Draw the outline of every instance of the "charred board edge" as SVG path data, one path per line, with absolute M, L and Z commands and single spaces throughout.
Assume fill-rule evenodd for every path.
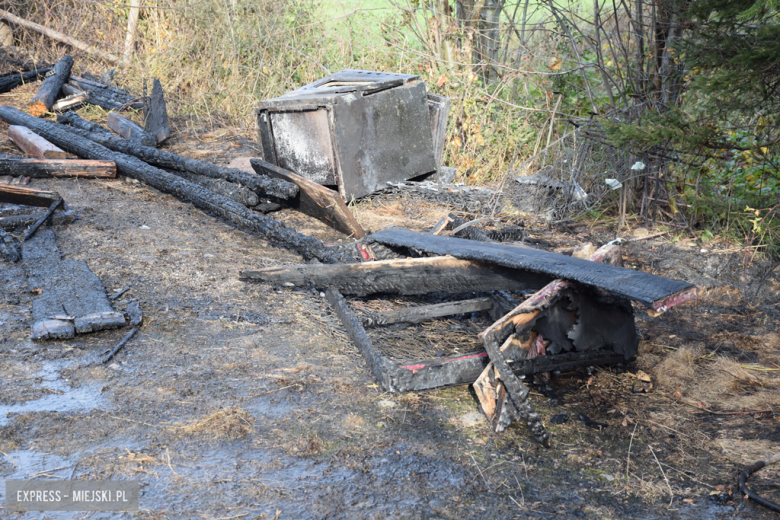
M 372 314 L 364 320 L 364 326 L 373 327 L 398 323 L 418 323 L 445 316 L 457 315 L 493 309 L 494 301 L 491 297 L 483 297 L 451 302 L 406 308 Z
M 659 303 L 666 301 L 668 306 L 674 300 L 667 300 L 670 296 L 695 288 L 692 284 L 626 268 L 596 263 L 549 252 L 503 244 L 476 242 L 469 240 L 431 235 L 398 228 L 389 228 L 378 232 L 371 236 L 373 240 L 387 245 L 414 248 L 431 254 L 449 254 L 456 257 L 494 263 L 515 269 L 535 272 L 575 281 L 594 288 L 604 290 L 619 297 L 637 301 L 652 309 Z
M 298 186 L 299 190 L 298 196 L 290 201 L 291 205 L 300 211 L 321 221 L 339 231 L 354 238 L 359 239 L 366 237 L 366 233 L 355 218 L 352 212 L 347 206 L 339 193 L 282 168 L 262 160 L 254 158 L 249 162 L 257 173 L 290 182 Z
M 41 207 L 50 207 L 52 203 L 63 199 L 58 193 L 50 191 L 44 191 L 5 185 L 0 185 L 0 202 Z
M 21 227 L 33 225 L 46 214 L 33 214 L 31 215 L 19 215 L 3 217 L 0 217 L 0 228 L 7 230 L 12 230 Z M 62 213 L 55 213 L 51 218 L 51 225 L 59 225 L 72 223 L 75 219 L 75 212 L 68 210 Z
M 0 175 L 5 175 L 36 178 L 67 177 L 96 178 L 116 178 L 116 165 L 113 161 L 101 160 L 57 159 L 40 159 L 0 156 Z

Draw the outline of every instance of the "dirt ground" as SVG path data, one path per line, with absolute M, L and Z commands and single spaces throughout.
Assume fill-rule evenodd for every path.
M 30 187 L 57 190 L 78 215 L 77 222 L 54 228 L 63 256 L 85 261 L 110 293 L 130 287 L 114 304 L 119 310 L 138 300 L 145 316 L 143 328 L 107 367 L 97 361 L 125 335 L 126 330 L 105 331 L 68 340 L 33 343 L 29 338 L 32 292 L 22 265 L 0 261 L 0 478 L 133 479 L 142 482 L 140 513 L 11 513 L 0 510 L 3 518 L 401 518 L 707 518 L 770 518 L 775 516 L 741 497 L 735 482 L 741 468 L 774 452 L 779 440 L 778 403 L 780 270 L 757 261 L 744 270 L 742 251 L 718 240 L 704 245 L 684 238 L 672 245 L 668 235 L 626 242 L 623 250 L 628 266 L 698 284 L 702 297 L 653 319 L 637 307 L 637 324 L 642 338 L 638 360 L 627 367 L 565 373 L 555 380 L 553 396 L 532 391 L 531 400 L 553 437 L 551 450 L 535 445 L 523 424 L 494 435 L 483 420 L 473 393 L 468 386 L 397 395 L 383 393 L 319 291 L 243 283 L 238 278 L 239 270 L 302 262 L 302 258 L 154 189 L 120 177 L 115 180 L 34 180 Z M 428 230 L 448 209 L 401 196 L 385 195 L 356 205 L 358 220 L 373 231 L 392 225 Z M 168 148 L 222 164 L 235 157 L 254 154 L 251 141 L 227 131 L 180 134 Z M 527 232 L 544 248 L 565 251 L 588 240 L 599 246 L 617 236 L 608 226 L 584 223 L 552 229 L 527 223 Z M 273 214 L 302 233 L 333 243 L 346 238 L 293 210 Z M 754 489 L 777 501 L 778 470 L 770 466 L 752 478 Z M 601 430 L 585 426 L 578 414 L 608 425 Z M 568 413 L 568 422 L 553 425 L 551 416 Z M 643 238 L 642 229 L 624 233 L 630 238 Z M 633 376 L 649 373 L 651 385 Z

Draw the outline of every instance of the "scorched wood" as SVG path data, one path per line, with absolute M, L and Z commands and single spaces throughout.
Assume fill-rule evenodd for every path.
M 5 75 L 0 76 L 0 93 L 6 93 L 23 84 L 35 81 L 40 77 L 44 76 L 53 67 L 45 67 L 25 72 L 4 74 Z
M 57 208 L 62 204 L 62 200 L 57 200 L 51 204 L 48 211 L 37 221 L 30 228 L 25 234 L 22 240 L 23 242 L 28 240 L 33 237 L 38 229 L 48 220 L 50 220 Z
M 576 281 L 585 285 L 604 290 L 619 297 L 637 301 L 658 312 L 664 311 L 672 306 L 696 297 L 696 288 L 691 284 L 625 268 L 592 262 L 545 251 L 505 244 L 479 242 L 449 237 L 440 237 L 399 228 L 388 228 L 370 236 L 375 241 L 387 245 L 411 248 L 431 254 L 450 255 L 460 258 L 494 263 L 522 271 L 531 272 Z
M 8 130 L 9 137 L 22 151 L 31 156 L 41 159 L 65 159 L 69 156 L 66 152 L 47 141 L 25 127 L 16 125 L 11 125 Z
M 67 55 L 54 65 L 54 74 L 45 79 L 36 93 L 33 97 L 28 106 L 29 113 L 35 117 L 43 115 L 50 110 L 60 92 L 62 86 L 68 80 L 73 62 L 73 58 Z
M 319 240 L 299 234 L 274 219 L 259 214 L 234 201 L 158 168 L 149 165 L 137 158 L 116 152 L 78 135 L 71 128 L 32 117 L 11 107 L 1 106 L 0 116 L 9 123 L 27 126 L 58 146 L 80 157 L 92 159 L 113 160 L 117 165 L 119 172 L 148 184 L 159 190 L 192 202 L 195 206 L 219 216 L 239 226 L 262 234 L 271 242 L 294 250 L 306 258 L 316 258 L 324 262 L 332 263 L 350 260 L 347 256 L 339 253 L 323 245 Z
M 157 141 L 154 136 L 147 132 L 139 125 L 127 118 L 115 112 L 110 112 L 107 121 L 107 126 L 112 130 L 122 137 L 131 141 L 135 141 L 142 145 L 155 147 L 157 145 Z
M 16 157 L 0 156 L 0 175 L 21 176 L 35 178 L 68 177 L 101 178 L 116 178 L 116 165 L 113 161 L 99 160 L 55 159 L 32 159 Z
M 249 160 L 253 169 L 258 173 L 293 183 L 299 187 L 299 195 L 290 201 L 291 206 L 306 214 L 319 220 L 339 231 L 356 239 L 364 238 L 366 233 L 357 221 L 351 211 L 347 206 L 339 193 L 296 174 L 260 159 L 253 158 Z
M 396 260 L 389 260 L 333 265 L 306 265 L 271 267 L 253 271 L 240 271 L 240 279 L 298 286 L 313 285 L 319 289 L 334 286 L 343 294 L 362 296 L 378 293 L 389 293 L 407 295 L 444 291 L 452 293 L 473 292 L 485 292 L 495 290 L 526 290 L 539 288 L 549 281 L 549 277 L 532 273 L 522 273 L 493 264 L 457 259 L 449 256 L 439 257 Z
M 31 215 L 21 215 L 4 217 L 0 217 L 0 229 L 11 230 L 21 227 L 26 227 L 34 224 L 45 214 L 35 214 Z M 51 218 L 51 225 L 71 224 L 75 219 L 75 215 L 71 210 L 60 213 L 55 213 Z
M 139 109 L 143 108 L 142 101 L 123 90 L 113 88 L 101 83 L 75 76 L 71 76 L 69 80 L 69 84 L 89 94 L 89 102 L 102 108 L 108 111 L 114 110 L 117 111 L 128 108 Z M 68 94 L 73 91 L 67 91 Z
M 426 321 L 439 317 L 457 315 L 487 310 L 493 308 L 493 299 L 486 297 L 431 305 L 412 307 L 372 314 L 364 320 L 364 325 L 369 327 L 399 323 L 418 323 Z
M 145 117 L 145 130 L 155 138 L 158 144 L 169 138 L 171 134 L 168 122 L 167 110 L 161 85 L 159 79 L 154 79 L 153 82 L 151 95 L 145 99 L 144 111 Z
M 26 205 L 42 207 L 49 207 L 55 201 L 61 200 L 61 196 L 55 192 L 37 190 L 6 185 L 0 185 L 0 202 L 14 204 Z
M 248 207 L 254 207 L 260 203 L 260 198 L 255 192 L 250 190 L 239 184 L 233 183 L 222 179 L 218 179 L 195 174 L 185 171 L 174 171 L 175 174 L 185 179 L 203 186 L 212 191 L 230 198 Z
M 272 196 L 282 199 L 287 199 L 295 196 L 298 192 L 298 186 L 282 180 L 272 179 L 240 170 L 217 165 L 189 158 L 169 152 L 150 147 L 141 146 L 126 140 L 115 137 L 99 125 L 87 121 L 72 112 L 58 116 L 58 122 L 70 124 L 73 128 L 73 133 L 79 136 L 93 141 L 111 150 L 136 157 L 147 163 L 158 167 L 181 171 L 185 171 L 213 178 L 222 179 L 239 184 L 259 194 Z

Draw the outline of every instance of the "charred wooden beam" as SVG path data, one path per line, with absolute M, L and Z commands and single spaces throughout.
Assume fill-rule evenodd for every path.
M 143 108 L 143 103 L 139 98 L 135 97 L 123 90 L 117 89 L 101 83 L 72 75 L 67 83 L 89 94 L 89 103 L 99 106 L 108 111 L 120 111 L 128 108 L 139 109 Z
M 388 293 L 408 295 L 442 291 L 454 293 L 472 292 L 485 292 L 495 290 L 526 290 L 539 288 L 549 281 L 549 277 L 532 273 L 523 273 L 519 275 L 517 271 L 492 264 L 458 259 L 448 256 L 440 257 L 379 261 L 330 265 L 308 265 L 269 267 L 255 271 L 241 271 L 239 277 L 244 280 L 300 286 L 312 285 L 320 289 L 332 286 L 344 294 L 363 296 L 378 293 Z
M 394 376 L 398 369 L 394 363 L 383 356 L 373 345 L 369 336 L 363 327 L 360 319 L 349 306 L 347 302 L 337 289 L 331 287 L 326 292 L 326 298 L 340 319 L 353 343 L 355 344 L 383 389 L 391 392 L 402 391 L 394 386 L 393 382 Z
M 70 55 L 66 55 L 58 62 L 54 65 L 54 73 L 43 81 L 40 87 L 29 103 L 28 108 L 30 114 L 37 118 L 43 115 L 50 110 L 60 92 L 62 85 L 68 81 L 73 63 L 73 59 Z
M 259 159 L 252 158 L 249 163 L 257 173 L 292 183 L 298 186 L 299 190 L 297 197 L 290 200 L 290 205 L 302 212 L 319 220 L 341 232 L 357 239 L 364 238 L 366 233 L 357 221 L 339 193 L 275 165 Z
M 195 206 L 219 216 L 241 227 L 260 233 L 271 242 L 294 250 L 306 258 L 316 258 L 323 262 L 333 263 L 343 261 L 351 261 L 346 256 L 330 249 L 314 238 L 302 235 L 271 218 L 259 214 L 232 200 L 146 163 L 135 157 L 112 151 L 90 140 L 79 136 L 71 128 L 32 117 L 11 107 L 1 106 L 0 117 L 12 124 L 20 124 L 26 126 L 67 151 L 83 158 L 115 161 L 120 173 L 144 182 L 162 191 L 192 202 Z
M 35 214 L 31 215 L 18 215 L 14 216 L 0 217 L 0 229 L 9 230 L 33 225 L 45 214 Z M 55 213 L 51 218 L 51 225 L 59 225 L 72 223 L 75 219 L 75 214 L 69 210 L 61 213 Z
M 14 204 L 26 205 L 42 207 L 49 207 L 53 202 L 63 199 L 57 192 L 36 190 L 32 189 L 6 185 L 0 185 L 0 202 Z
M 260 198 L 256 193 L 241 185 L 224 180 L 195 174 L 185 171 L 174 171 L 171 172 L 183 178 L 200 185 L 214 192 L 230 198 L 248 207 L 255 208 L 260 202 Z
M 485 243 L 449 237 L 440 237 L 398 228 L 390 228 L 375 233 L 371 238 L 375 241 L 386 245 L 413 248 L 430 254 L 451 255 L 460 258 L 494 263 L 522 271 L 531 272 L 572 280 L 597 289 L 602 289 L 618 297 L 637 301 L 656 311 L 668 309 L 676 301 L 668 299 L 682 293 L 695 295 L 695 287 L 691 284 L 625 268 L 592 262 L 549 252 L 505 244 Z
M 93 141 L 111 150 L 136 157 L 147 163 L 158 167 L 181 171 L 185 171 L 213 178 L 222 179 L 239 184 L 259 194 L 285 199 L 293 197 L 298 193 L 298 186 L 282 180 L 272 179 L 240 170 L 217 165 L 189 158 L 151 147 L 141 146 L 123 139 L 117 138 L 99 125 L 87 121 L 72 112 L 58 116 L 58 122 L 70 124 L 73 128 L 73 133 L 79 136 Z
M 23 72 L 17 72 L 6 74 L 0 76 L 0 93 L 6 93 L 23 84 L 35 81 L 50 71 L 53 67 L 43 67 L 34 70 Z
M 33 237 L 37 230 L 48 220 L 50 220 L 56 210 L 62 204 L 62 200 L 58 200 L 53 202 L 46 213 L 28 229 L 24 236 L 22 240 L 23 242 L 28 240 Z
M 0 156 L 0 175 L 21 176 L 35 178 L 66 177 L 105 178 L 116 178 L 116 165 L 113 161 L 97 160 L 57 159 L 31 159 L 18 157 Z
M 66 152 L 47 141 L 25 127 L 16 125 L 11 125 L 8 130 L 9 137 L 22 151 L 31 156 L 41 159 L 67 159 L 68 155 Z
M 146 131 L 139 125 L 127 118 L 115 112 L 110 112 L 107 121 L 107 126 L 116 133 L 122 137 L 131 141 L 135 141 L 144 146 L 156 146 L 158 142 L 155 137 Z
M 369 327 L 399 323 L 418 323 L 445 316 L 450 316 L 482 311 L 491 309 L 494 303 L 491 298 L 485 297 L 423 306 L 411 307 L 372 314 L 363 320 L 364 326 Z
M 150 96 L 144 98 L 144 112 L 145 124 L 144 129 L 155 138 L 158 144 L 169 138 L 171 133 L 168 123 L 167 109 L 162 88 L 159 80 L 154 78 L 152 86 L 152 91 Z

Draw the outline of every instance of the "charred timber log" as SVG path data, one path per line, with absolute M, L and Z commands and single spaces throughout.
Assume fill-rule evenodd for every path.
M 198 184 L 214 192 L 230 198 L 248 207 L 255 208 L 260 202 L 260 197 L 254 192 L 238 184 L 221 179 L 217 179 L 184 171 L 172 171 L 172 173 L 185 179 Z
M 53 68 L 51 67 L 44 67 L 40 69 L 17 73 L 17 72 L 6 74 L 0 76 L 0 93 L 6 93 L 23 84 L 35 81 L 39 78 L 43 76 Z
M 464 314 L 492 309 L 494 303 L 491 297 L 478 298 L 430 305 L 411 307 L 371 314 L 363 320 L 364 326 L 369 327 L 399 323 L 419 323 L 440 317 Z
M 73 112 L 69 112 L 58 117 L 58 122 L 70 124 L 73 128 L 73 133 L 81 137 L 86 138 L 111 150 L 134 156 L 149 164 L 162 168 L 189 172 L 239 184 L 261 195 L 266 195 L 288 200 L 298 194 L 298 187 L 291 183 L 277 179 L 272 179 L 240 170 L 217 165 L 189 158 L 169 152 L 150 147 L 140 146 L 126 140 L 114 137 L 109 131 L 96 124 L 83 119 Z
M 158 168 L 149 165 L 137 158 L 116 152 L 78 135 L 71 128 L 35 118 L 8 106 L 1 106 L 0 116 L 9 123 L 27 126 L 58 146 L 80 157 L 92 159 L 111 160 L 115 162 L 120 173 L 139 180 L 159 190 L 192 202 L 195 206 L 219 216 L 241 227 L 260 233 L 271 242 L 292 249 L 308 259 L 316 258 L 323 262 L 332 263 L 350 260 L 325 246 L 317 239 L 299 234 L 274 219 L 259 214 L 232 200 Z
M 501 289 L 506 290 L 535 290 L 545 285 L 551 278 L 529 273 L 519 273 L 515 270 L 484 263 L 458 259 L 448 256 L 441 257 L 378 261 L 337 265 L 307 265 L 270 267 L 255 271 L 240 271 L 240 278 L 244 280 L 300 286 L 313 285 L 320 290 L 330 286 L 335 287 L 343 294 L 363 296 L 382 292 L 407 295 L 444 291 L 453 293 L 472 292 L 484 292 Z
M 35 178 L 68 177 L 101 178 L 116 178 L 116 166 L 113 161 L 64 159 L 34 159 L 8 156 L 0 156 L 0 176 L 28 177 Z
M 73 59 L 70 55 L 66 55 L 58 62 L 54 65 L 54 73 L 43 81 L 39 89 L 33 97 L 28 106 L 29 113 L 36 117 L 43 115 L 50 110 L 60 92 L 62 85 L 68 81 L 73 63 Z

